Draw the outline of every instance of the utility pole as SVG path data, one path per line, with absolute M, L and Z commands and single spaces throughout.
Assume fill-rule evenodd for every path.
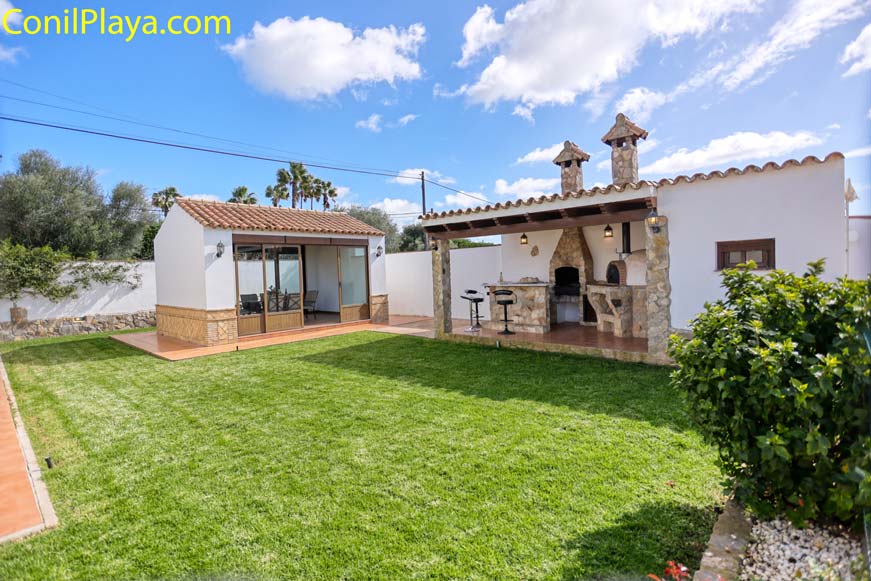
M 422 209 L 422 214 L 426 214 L 426 198 L 425 177 L 425 173 L 422 169 L 420 176 L 421 182 Z M 422 231 L 423 239 L 424 250 L 429 248 L 428 238 L 426 232 Z

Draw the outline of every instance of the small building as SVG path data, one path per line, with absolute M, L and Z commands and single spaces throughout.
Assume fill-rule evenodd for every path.
M 834 152 L 821 159 L 813 157 L 797 160 L 650 181 L 639 178 L 638 143 L 649 134 L 621 113 L 601 141 L 611 148 L 612 183 L 603 187 L 584 188 L 582 164 L 591 156 L 569 140 L 554 161 L 561 174 L 561 193 L 479 207 L 422 215 L 423 228 L 436 245 L 432 254 L 435 328 L 438 337 L 597 354 L 637 361 L 664 362 L 669 334 L 689 328 L 691 319 L 704 308 L 704 302 L 721 298 L 720 270 L 753 260 L 760 270 L 779 268 L 803 273 L 809 261 L 825 258 L 827 280 L 847 274 L 847 224 L 845 198 L 844 155 Z M 488 283 L 490 318 L 482 332 L 454 332 L 451 319 L 450 254 L 446 242 L 453 238 L 501 235 L 502 278 Z M 505 307 L 496 302 L 507 295 L 515 303 L 507 307 L 512 334 L 498 335 Z
M 365 320 L 386 322 L 388 314 L 385 274 L 385 234 L 345 213 L 291 209 L 180 198 L 170 210 L 155 239 L 156 313 L 158 335 L 207 346 L 233 343 L 244 336 Z

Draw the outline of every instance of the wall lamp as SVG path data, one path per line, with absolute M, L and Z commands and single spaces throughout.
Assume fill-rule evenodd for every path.
M 225 246 L 222 241 L 219 241 L 216 246 L 216 256 L 217 258 L 221 258 L 224 253 L 225 247 Z
M 647 224 L 651 229 L 655 233 L 659 233 L 664 222 L 664 218 L 659 215 L 654 207 L 647 216 L 645 220 Z
M 523 233 L 520 238 L 520 244 L 523 245 L 527 245 L 529 240 L 527 235 L 524 233 Z
M 384 249 L 382 245 L 379 245 L 376 249 L 376 257 L 378 257 L 382 256 Z
M 609 238 L 613 238 L 613 229 L 609 224 L 605 226 L 604 233 L 604 238 L 609 239 Z

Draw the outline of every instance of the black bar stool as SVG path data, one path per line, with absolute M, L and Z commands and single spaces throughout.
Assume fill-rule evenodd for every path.
M 513 320 L 508 319 L 508 306 L 517 303 L 515 292 L 507 289 L 499 289 L 492 292 L 496 298 L 496 305 L 502 305 L 504 310 L 504 317 L 502 321 L 504 324 L 504 330 L 497 332 L 501 335 L 508 335 L 515 334 L 514 332 L 509 330 L 508 325 Z
M 470 327 L 466 329 L 466 332 L 475 332 L 481 329 L 481 326 L 479 320 L 479 309 L 478 305 L 484 300 L 483 297 L 478 296 L 478 291 L 473 289 L 465 289 L 465 294 L 460 297 L 468 301 L 469 301 L 470 321 Z

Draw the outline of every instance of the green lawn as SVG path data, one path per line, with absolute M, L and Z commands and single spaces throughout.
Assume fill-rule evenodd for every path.
M 207 578 L 411 579 L 416 578 L 640 578 L 675 558 L 695 567 L 711 529 L 720 486 L 713 453 L 690 427 L 680 396 L 668 384 L 668 369 L 568 356 L 480 347 L 374 333 L 355 334 L 172 363 L 161 361 L 100 336 L 0 344 L 0 348 L 38 457 L 52 455 L 56 469 L 44 472 L 61 528 L 0 548 L 0 579 Z

